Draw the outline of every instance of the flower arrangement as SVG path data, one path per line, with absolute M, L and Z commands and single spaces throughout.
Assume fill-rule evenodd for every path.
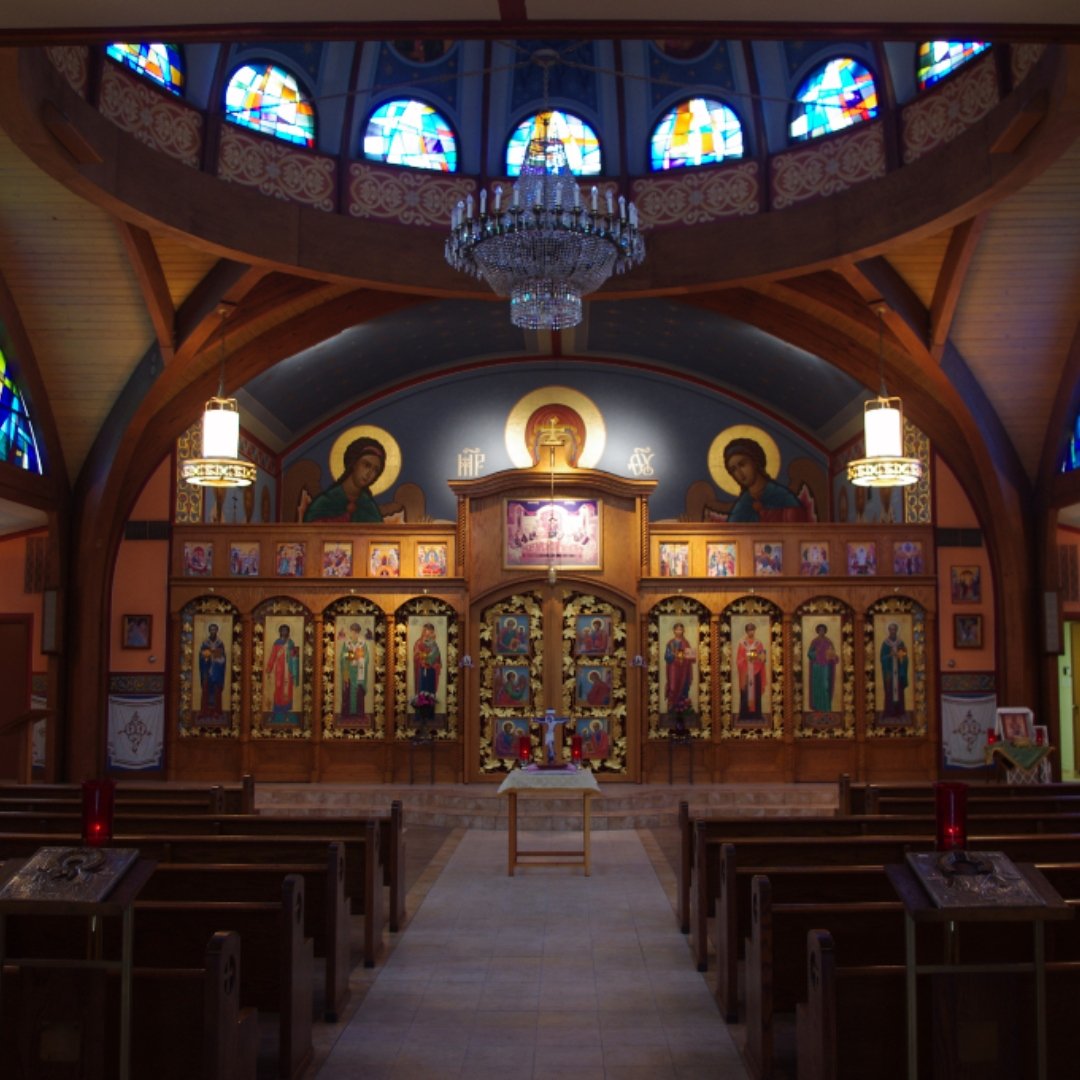
M 419 691 L 415 696 L 411 703 L 414 708 L 419 709 L 429 709 L 434 707 L 436 703 L 436 699 L 435 695 L 428 691 Z

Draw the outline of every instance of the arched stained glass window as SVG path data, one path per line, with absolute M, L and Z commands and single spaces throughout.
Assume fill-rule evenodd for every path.
M 876 88 L 872 76 L 866 67 L 851 57 L 832 59 L 812 73 L 803 83 L 796 95 L 797 103 L 793 109 L 789 129 L 790 139 L 798 141 L 810 139 L 846 128 L 854 124 L 874 118 L 878 111 Z
M 925 89 L 937 83 L 957 68 L 988 48 L 990 43 L 984 42 L 942 41 L 928 41 L 920 43 L 917 54 L 917 77 L 920 90 Z
M 457 152 L 455 135 L 447 120 L 430 105 L 414 99 L 397 99 L 385 103 L 375 110 L 368 123 L 363 139 L 363 154 L 367 159 L 406 167 L 455 173 L 457 167 Z
M 0 460 L 15 466 L 40 475 L 44 472 L 33 427 L 22 396 L 14 380 L 8 372 L 7 360 L 0 350 Z
M 178 95 L 182 93 L 184 78 L 183 66 L 179 51 L 174 45 L 156 43 L 112 43 L 107 46 L 106 53 L 109 57 L 129 67 L 138 73 Z
M 727 159 L 742 158 L 744 151 L 741 123 L 735 113 L 727 106 L 713 99 L 695 97 L 679 103 L 663 117 L 654 129 L 651 141 L 651 169 L 658 171 L 687 166 L 707 165 Z
M 269 64 L 258 67 L 245 65 L 237 70 L 230 79 L 225 96 L 225 115 L 228 120 L 289 142 L 309 147 L 315 144 L 315 121 L 313 105 L 302 92 L 295 77 L 280 66 Z
M 511 136 L 507 144 L 506 157 L 507 174 L 512 177 L 520 175 L 531 138 L 542 136 L 546 124 L 547 136 L 563 142 L 570 171 L 575 175 L 598 175 L 601 171 L 601 151 L 598 138 L 594 130 L 579 117 L 556 109 L 536 114 L 521 123 Z

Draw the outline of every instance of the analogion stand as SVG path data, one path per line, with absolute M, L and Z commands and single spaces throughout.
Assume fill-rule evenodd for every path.
M 539 770 L 517 769 L 508 774 L 498 789 L 498 793 L 508 797 L 508 876 L 514 876 L 516 866 L 538 865 L 553 866 L 583 866 L 585 877 L 590 875 L 590 848 L 591 800 L 601 793 L 591 769 L 571 770 Z M 569 850 L 523 850 L 518 848 L 517 825 L 518 804 L 517 797 L 519 792 L 528 792 L 557 797 L 563 793 L 581 793 L 583 802 L 583 845 L 581 849 Z

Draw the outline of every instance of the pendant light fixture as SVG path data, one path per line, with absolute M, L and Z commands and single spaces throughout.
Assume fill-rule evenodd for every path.
M 922 462 L 917 458 L 903 456 L 904 423 L 901 397 L 888 395 L 884 378 L 883 336 L 885 304 L 879 303 L 873 307 L 878 319 L 878 355 L 880 391 L 877 397 L 867 400 L 864 404 L 864 429 L 865 457 L 852 460 L 847 467 L 847 479 L 856 486 L 869 487 L 906 486 L 917 482 L 923 475 Z
M 253 484 L 257 475 L 256 465 L 239 456 L 239 413 L 236 398 L 225 397 L 225 321 L 232 312 L 234 306 L 222 303 L 217 310 L 221 320 L 220 330 L 221 354 L 218 393 L 206 402 L 202 420 L 202 456 L 181 462 L 181 478 L 193 485 L 216 488 L 243 487 Z

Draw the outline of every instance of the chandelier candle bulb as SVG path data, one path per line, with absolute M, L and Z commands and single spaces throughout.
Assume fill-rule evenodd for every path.
M 580 189 L 577 184 L 573 184 L 573 205 L 575 209 L 580 209 Z
M 591 188 L 591 208 L 593 213 L 596 213 L 598 209 L 598 188 L 594 184 Z
M 500 212 L 503 189 L 501 185 L 497 185 L 494 190 L 494 211 L 497 216 Z
M 483 217 L 486 213 L 487 193 L 486 189 L 482 189 L 479 198 L 479 208 L 480 216 Z
M 471 221 L 474 215 L 474 202 L 473 197 L 471 194 L 467 196 L 466 205 L 466 215 L 468 220 Z

